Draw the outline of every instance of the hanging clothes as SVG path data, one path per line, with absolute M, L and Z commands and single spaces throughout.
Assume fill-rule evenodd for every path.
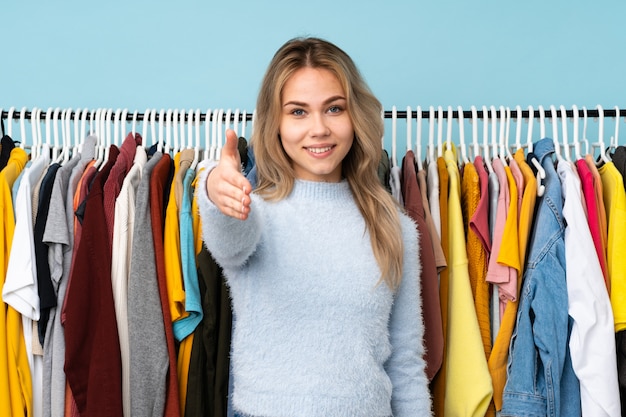
M 534 144 L 534 153 L 546 173 L 546 177 L 543 181 L 545 192 L 538 202 L 535 221 L 542 226 L 534 228 L 530 244 L 528 262 L 523 279 L 516 330 L 512 339 L 507 382 L 504 389 L 502 411 L 503 415 L 531 414 L 552 416 L 571 415 L 581 415 L 579 384 L 572 367 L 568 346 L 571 324 L 567 312 L 567 298 L 564 238 L 564 225 L 561 212 L 563 206 L 559 179 L 553 164 L 554 144 L 552 139 L 544 139 Z
M 142 170 L 147 160 L 147 155 L 144 147 L 136 145 L 135 139 L 130 134 L 121 148 L 121 153 L 127 143 L 129 153 L 134 151 L 134 159 L 126 174 L 118 177 L 123 180 L 118 194 L 114 189 L 113 193 L 117 194 L 114 205 L 114 214 L 112 236 L 111 278 L 116 319 L 120 345 L 122 380 L 122 389 L 124 416 L 131 416 L 131 402 L 130 369 L 131 364 L 130 353 L 128 303 L 129 305 L 128 290 L 133 233 L 135 213 L 135 200 L 136 190 L 141 179 Z M 127 162 L 119 157 L 114 167 Z M 107 183 L 113 178 L 109 175 Z M 115 187 L 120 182 L 118 178 Z M 140 135 L 137 139 L 141 141 Z
M 13 307 L 6 304 L 0 311 L 0 365 L 0 411 L 2 415 L 11 416 L 32 415 L 32 383 L 20 315 Z M 11 190 L 14 182 L 26 164 L 28 157 L 25 151 L 18 147 L 11 150 L 9 159 L 5 168 L 0 171 L 0 214 L 2 238 L 0 242 L 0 265 L 2 269 L 1 282 L 4 287 L 15 226 L 13 203 L 11 197 Z
M 445 416 L 465 415 L 480 417 L 484 416 L 492 397 L 492 384 L 483 347 L 470 284 L 460 197 L 460 177 L 455 156 L 451 150 L 445 150 L 445 156 L 448 178 L 449 192 L 447 200 L 448 238 L 450 245 L 448 254 L 449 270 L 449 305 L 446 357 Z
M 568 303 L 568 312 L 573 321 L 569 344 L 573 369 L 580 383 L 581 408 L 583 416 L 598 416 L 617 417 L 621 415 L 613 325 L 613 316 L 609 297 L 604 284 L 602 271 L 598 259 L 589 255 L 595 252 L 581 201 L 581 188 L 580 181 L 570 163 L 560 159 L 556 168 L 561 181 L 563 200 L 563 216 L 566 223 L 564 240 L 566 264 Z
M 128 284 L 128 320 L 130 363 L 130 375 L 131 415 L 165 415 L 165 404 L 168 397 L 169 361 L 163 312 L 160 298 L 155 259 L 155 248 L 151 222 L 150 191 L 150 182 L 153 171 L 163 156 L 159 151 L 153 155 L 150 160 L 145 163 L 137 189 L 132 246 Z M 151 355 L 145 355 L 148 350 Z
M 111 256 L 106 223 L 101 220 L 105 217 L 105 208 L 103 194 L 103 187 L 119 153 L 118 147 L 111 145 L 108 161 L 95 176 L 87 198 L 80 242 L 75 251 L 75 257 L 65 301 L 65 335 L 66 339 L 65 370 L 70 388 L 81 416 L 101 416 L 122 415 L 121 359 L 118 334 L 111 283 Z M 85 326 L 90 322 L 94 327 Z
M 430 382 L 441 366 L 444 342 L 443 337 L 436 261 L 431 238 L 426 224 L 425 213 L 422 203 L 422 196 L 417 179 L 414 154 L 410 149 L 402 160 L 401 190 L 405 208 L 408 214 L 416 223 L 420 238 L 420 258 L 422 266 L 420 279 L 421 285 L 422 313 L 424 320 L 424 333 L 426 374 Z

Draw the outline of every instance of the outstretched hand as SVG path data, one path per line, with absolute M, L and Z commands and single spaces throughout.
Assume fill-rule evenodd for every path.
M 228 129 L 226 132 L 226 142 L 221 151 L 221 155 L 218 165 L 212 170 L 207 179 L 207 191 L 209 199 L 218 207 L 223 214 L 233 217 L 237 219 L 246 220 L 250 211 L 250 194 L 252 187 L 250 183 L 241 172 L 241 160 L 238 148 L 238 138 L 233 130 Z

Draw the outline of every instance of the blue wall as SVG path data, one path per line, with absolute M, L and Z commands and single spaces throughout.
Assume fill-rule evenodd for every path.
M 478 106 L 553 105 L 626 108 L 626 24 L 626 2 L 615 0 L 590 2 L 526 0 L 522 2 L 477 0 L 414 1 L 324 0 L 305 2 L 274 0 L 267 2 L 249 0 L 223 1 L 176 0 L 83 2 L 34 0 L 26 2 L 6 2 L 2 8 L 2 61 L 0 65 L 0 108 L 20 107 L 125 108 L 142 111 L 148 108 L 228 108 L 253 109 L 260 79 L 274 51 L 288 39 L 300 35 L 320 36 L 335 42 L 352 56 L 387 110 L 394 104 L 403 111 L 407 106 Z

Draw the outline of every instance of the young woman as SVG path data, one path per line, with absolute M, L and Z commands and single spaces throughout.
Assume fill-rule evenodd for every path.
M 424 369 L 419 279 L 418 238 L 414 223 L 403 213 L 377 178 L 383 132 L 381 105 L 368 88 L 350 57 L 335 45 L 317 38 L 291 39 L 278 50 L 270 64 L 261 86 L 251 144 L 255 154 L 257 186 L 255 190 L 241 172 L 236 135 L 230 130 L 218 164 L 205 172 L 198 189 L 205 244 L 223 269 L 229 285 L 236 319 L 232 342 L 232 366 L 234 379 L 233 406 L 239 416 L 272 417 L 347 417 L 426 416 L 431 414 L 429 393 Z

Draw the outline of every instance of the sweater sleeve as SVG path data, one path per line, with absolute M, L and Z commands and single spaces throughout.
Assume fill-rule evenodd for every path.
M 412 221 L 407 216 L 401 216 L 404 244 L 403 278 L 401 284 L 396 293 L 389 324 L 389 331 L 392 348 L 392 353 L 385 366 L 393 385 L 392 398 L 392 408 L 394 417 L 421 416 L 428 416 L 432 415 L 428 382 L 425 372 L 424 347 L 423 343 L 424 329 L 421 308 L 421 293 L 419 281 L 421 270 L 418 247 L 419 243 L 417 229 Z
M 200 177 L 195 190 L 198 200 L 199 212 L 202 222 L 202 234 L 205 245 L 217 262 L 224 268 L 234 268 L 242 266 L 254 252 L 260 240 L 261 232 L 261 216 L 260 212 L 261 206 L 256 195 L 251 194 L 252 201 L 251 208 L 248 218 L 244 221 L 224 215 L 208 197 L 206 183 L 208 175 L 214 166 L 209 166 L 200 173 Z

